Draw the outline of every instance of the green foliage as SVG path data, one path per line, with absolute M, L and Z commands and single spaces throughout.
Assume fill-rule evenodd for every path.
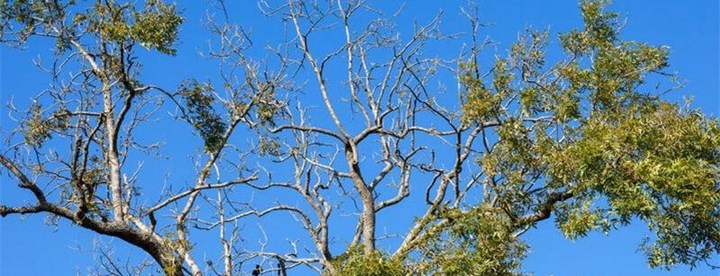
M 278 156 L 281 154 L 280 151 L 280 146 L 279 142 L 271 137 L 265 136 L 267 135 L 262 135 L 256 147 L 259 151 L 258 154 L 261 156 L 271 155 L 272 156 Z
M 345 254 L 339 256 L 332 261 L 336 271 L 331 275 L 347 275 L 370 276 L 382 276 L 407 275 L 408 273 L 404 264 L 400 260 L 383 255 L 381 252 L 377 251 L 368 256 L 364 254 L 363 246 L 355 246 L 348 249 Z
M 261 124 L 266 124 L 275 125 L 275 119 L 281 110 L 281 104 L 276 100 L 275 89 L 274 85 L 268 82 L 264 82 L 259 84 L 257 93 L 253 95 L 252 103 L 255 108 L 256 115 L 258 119 Z
M 203 84 L 191 79 L 181 85 L 178 92 L 183 98 L 186 107 L 185 114 L 186 118 L 200 134 L 204 141 L 205 145 L 205 150 L 210 153 L 214 153 L 224 146 L 225 140 L 224 136 L 227 126 L 219 115 L 215 111 L 213 106 L 214 102 L 214 98 L 211 94 L 214 89 L 208 84 Z
M 591 208 L 592 202 L 589 200 L 584 202 L 577 200 L 576 201 L 566 202 L 558 206 L 556 210 L 558 226 L 565 236 L 573 240 L 579 238 L 586 236 L 591 231 L 600 228 L 606 233 L 610 232 L 611 226 L 600 208 Z
M 646 242 L 644 246 L 653 266 L 670 266 L 677 263 L 694 264 L 720 250 L 720 194 L 717 189 L 720 158 L 720 131 L 716 120 L 706 120 L 696 112 L 681 109 L 677 105 L 661 102 L 631 105 L 621 114 L 607 112 L 593 117 L 586 124 L 581 138 L 563 152 L 573 163 L 552 165 L 567 167 L 562 169 L 566 175 L 560 176 L 575 184 L 578 191 L 583 191 L 586 200 L 602 197 L 609 202 L 603 213 L 599 208 L 591 215 L 595 218 L 580 225 L 573 215 L 577 210 L 559 211 L 560 228 L 574 237 L 576 232 L 582 235 L 600 220 L 606 220 L 615 225 L 629 223 L 634 217 L 645 221 L 656 236 L 656 240 Z
M 135 23 L 131 28 L 130 32 L 133 38 L 137 39 L 144 47 L 157 50 L 166 54 L 174 55 L 176 51 L 171 46 L 177 38 L 179 25 L 183 22 L 183 18 L 179 16 L 175 9 L 175 5 L 168 5 L 164 4 L 159 1 L 149 1 L 144 11 L 134 13 Z
M 61 131 L 68 128 L 68 118 L 65 114 L 65 110 L 60 110 L 54 113 L 50 118 L 46 118 L 43 114 L 43 110 L 41 105 L 36 103 L 30 106 L 29 115 L 24 121 L 23 124 L 24 139 L 26 144 L 35 147 L 41 147 L 46 140 L 50 138 L 53 131 Z
M 494 212 L 506 213 L 511 223 L 507 231 L 518 231 L 512 227 L 532 226 L 536 221 L 518 219 L 536 213 L 542 214 L 547 208 L 554 213 L 557 225 L 569 239 L 580 238 L 597 229 L 607 232 L 634 221 L 643 221 L 655 235 L 642 243 L 651 266 L 669 267 L 676 264 L 695 265 L 720 252 L 720 132 L 717 119 L 703 117 L 700 112 L 665 101 L 648 90 L 653 87 L 646 84 L 649 74 L 660 72 L 668 66 L 668 48 L 619 40 L 618 14 L 604 11 L 604 1 L 586 1 L 581 4 L 585 28 L 560 35 L 559 39 L 567 57 L 553 65 L 548 65 L 543 50 L 547 36 L 542 32 L 529 32 L 513 47 L 508 57 L 498 59 L 493 69 L 492 84 L 488 86 L 475 75 L 476 69 L 463 64 L 460 80 L 466 88 L 466 99 L 463 106 L 465 120 L 469 122 L 500 122 L 492 130 L 497 138 L 491 150 L 478 159 L 487 177 L 486 202 L 493 202 Z M 446 244 L 445 253 L 468 248 L 465 244 Z M 559 200 L 552 196 L 561 193 L 569 193 L 568 198 Z M 462 260 L 448 262 L 461 267 Z M 464 224 L 473 225 L 473 221 L 463 220 Z M 448 255 L 430 257 L 439 260 Z M 447 237 L 455 237 L 450 230 Z
M 88 32 L 95 35 L 105 42 L 114 42 L 125 46 L 137 43 L 149 49 L 153 49 L 165 54 L 174 55 L 176 51 L 173 46 L 178 36 L 179 25 L 184 21 L 177 11 L 174 4 L 167 4 L 157 0 L 147 0 L 142 10 L 132 3 L 117 3 L 113 1 L 96 1 L 84 12 L 77 8 L 75 1 L 53 1 L 1 0 L 0 5 L 0 41 L 12 41 L 19 44 L 23 43 L 32 35 L 51 31 L 60 33 L 56 35 L 56 51 L 61 52 L 70 48 L 70 39 L 79 40 L 76 36 L 80 33 Z M 11 39 L 4 36 L 8 34 L 15 34 Z
M 41 20 L 46 20 L 56 18 L 61 15 L 63 10 L 67 4 L 47 1 L 9 0 L 0 0 L 0 41 L 6 41 L 5 34 L 15 31 L 17 31 L 16 37 L 10 39 L 20 43 L 24 42 L 39 29 L 42 30 L 43 28 Z M 15 29 L 12 22 L 16 22 L 20 24 L 19 29 Z M 74 1 L 70 1 L 70 4 Z
M 519 269 L 527 247 L 524 243 L 513 236 L 514 227 L 508 217 L 503 214 L 501 210 L 485 205 L 481 205 L 465 211 L 455 208 L 445 209 L 439 212 L 437 219 L 447 223 L 439 223 L 432 226 L 419 247 L 421 259 L 413 265 L 413 273 L 425 275 L 431 274 L 448 275 L 520 275 Z
M 176 40 L 178 35 L 178 29 L 183 19 L 177 12 L 174 5 L 169 5 L 156 0 L 146 1 L 145 8 L 139 11 L 133 5 L 127 4 L 122 5 L 111 2 L 94 4 L 95 11 L 87 14 L 82 14 L 76 15 L 75 20 L 81 20 L 86 19 L 90 20 L 92 29 L 97 30 L 99 34 L 104 40 L 113 41 L 119 43 L 133 42 L 137 41 L 143 46 L 149 49 L 154 49 L 164 54 L 174 55 L 176 51 L 172 46 Z
M 461 64 L 460 67 L 465 71 L 459 76 L 460 80 L 467 88 L 468 93 L 465 96 L 465 103 L 463 106 L 463 119 L 467 124 L 475 121 L 488 119 L 494 116 L 497 111 L 500 107 L 501 100 L 499 96 L 495 95 L 485 87 L 481 80 L 477 79 L 472 68 L 476 65 L 472 64 Z

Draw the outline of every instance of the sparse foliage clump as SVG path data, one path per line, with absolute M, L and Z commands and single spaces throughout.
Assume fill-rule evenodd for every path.
M 94 4 L 94 11 L 85 13 L 76 13 L 73 19 L 74 22 L 88 24 L 89 29 L 95 29 L 105 39 L 119 43 L 133 43 L 137 42 L 144 47 L 166 54 L 174 55 L 176 51 L 173 46 L 178 36 L 178 29 L 183 20 L 176 10 L 174 4 L 166 4 L 161 1 L 151 0 L 146 2 L 144 8 L 139 9 L 133 4 L 123 4 L 112 1 Z
M 199 132 L 205 143 L 205 150 L 210 153 L 215 153 L 224 142 L 223 137 L 227 127 L 226 123 L 223 120 L 214 110 L 214 98 L 212 94 L 213 89 L 210 85 L 200 83 L 196 81 L 188 81 L 181 86 L 178 93 L 183 97 L 185 103 L 186 113 L 184 114 L 195 129 Z
M 46 140 L 50 139 L 53 132 L 56 131 L 61 131 L 68 128 L 68 118 L 64 110 L 60 110 L 49 116 L 49 119 L 44 113 L 42 105 L 36 103 L 31 106 L 28 112 L 29 114 L 23 124 L 24 139 L 27 144 L 32 146 L 41 147 Z
M 350 248 L 343 254 L 338 256 L 332 261 L 336 271 L 325 273 L 329 276 L 340 275 L 354 275 L 377 276 L 394 276 L 407 275 L 411 272 L 404 263 L 396 258 L 386 255 L 381 252 L 377 251 L 369 255 L 364 254 L 364 249 L 360 246 L 355 246 Z

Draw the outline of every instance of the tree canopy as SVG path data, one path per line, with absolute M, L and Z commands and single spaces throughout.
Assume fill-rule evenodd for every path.
M 579 239 L 594 231 L 609 233 L 634 222 L 646 225 L 651 235 L 638 243 L 650 266 L 669 269 L 677 265 L 703 266 L 720 253 L 720 129 L 717 118 L 706 116 L 689 103 L 681 104 L 663 98 L 675 85 L 667 47 L 621 39 L 622 19 L 602 1 L 580 2 L 584 26 L 556 35 L 547 30 L 526 30 L 506 52 L 497 52 L 491 60 L 481 57 L 493 41 L 481 40 L 477 7 L 471 4 L 461 10 L 468 22 L 468 34 L 445 34 L 440 29 L 440 15 L 414 27 L 411 35 L 399 35 L 393 18 L 363 1 L 312 1 L 258 2 L 259 10 L 284 28 L 276 44 L 254 42 L 247 26 L 234 25 L 222 1 L 216 2 L 218 14 L 208 16 L 205 29 L 215 37 L 205 55 L 219 66 L 210 78 L 200 73 L 170 87 L 157 84 L 143 72 L 143 62 L 153 55 L 184 55 L 176 49 L 185 11 L 179 5 L 159 1 L 0 1 L 0 39 L 5 47 L 24 47 L 43 39 L 54 41 L 52 65 L 39 64 L 52 78 L 46 89 L 33 97 L 26 110 L 7 105 L 18 127 L 7 134 L 0 155 L 0 172 L 11 176 L 18 188 L 32 194 L 31 202 L 0 202 L 0 215 L 47 214 L 54 225 L 60 219 L 105 236 L 114 237 L 149 255 L 148 261 L 121 272 L 107 253 L 98 268 L 112 274 L 138 274 L 147 269 L 171 275 L 242 274 L 261 262 L 278 263 L 263 271 L 284 274 L 293 269 L 309 269 L 326 275 L 523 275 L 522 263 L 531 246 L 522 236 L 550 218 L 568 239 Z M 152 168 L 143 168 L 142 161 L 172 156 L 179 177 L 167 177 Z M 466 42 L 452 61 L 432 54 L 432 44 L 458 40 Z M 393 234 L 396 242 L 383 243 L 388 219 L 408 222 Z M 266 234 L 262 223 L 253 231 L 241 223 L 253 219 L 288 230 Z M 196 150 L 186 154 L 168 148 L 188 143 Z M 162 128 L 172 132 L 171 140 L 164 140 Z M 260 244 L 246 240 L 260 235 Z M 221 245 L 210 250 L 207 242 Z

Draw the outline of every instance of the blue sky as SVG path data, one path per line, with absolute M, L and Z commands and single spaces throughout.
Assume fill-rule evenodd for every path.
M 717 1 L 641 1 L 617 0 L 609 7 L 627 19 L 621 38 L 670 47 L 670 69 L 679 73 L 680 78 L 687 81 L 686 87 L 667 96 L 671 100 L 680 102 L 683 96 L 694 97 L 694 105 L 710 116 L 717 117 L 720 113 L 719 9 Z M 669 272 L 649 269 L 641 252 L 637 252 L 637 246 L 648 231 L 638 223 L 613 232 L 608 236 L 597 233 L 573 242 L 565 239 L 550 221 L 545 221 L 524 236 L 532 247 L 524 265 L 524 270 L 541 275 L 718 275 L 704 266 L 691 271 L 687 266 Z M 85 274 L 95 260 L 90 250 L 98 236 L 63 222 L 56 228 L 44 225 L 44 215 L 26 217 L 13 216 L 0 219 L 0 275 L 66 275 Z M 503 55 L 524 28 L 549 28 L 552 35 L 582 26 L 577 1 L 548 1 L 508 0 L 508 1 L 479 1 L 481 21 L 491 24 L 480 32 L 500 43 L 486 52 L 491 55 Z M 210 36 L 203 28 L 208 5 L 203 1 L 186 1 L 178 3 L 186 17 L 181 34 L 177 57 L 143 54 L 144 67 L 141 78 L 172 89 L 185 78 L 212 79 L 216 69 L 214 63 L 200 56 L 198 52 L 206 52 Z M 48 79 L 30 62 L 34 58 L 48 59 L 51 43 L 36 39 L 26 50 L 1 48 L 0 57 L 0 136 L 4 141 L 15 124 L 10 118 L 5 104 L 11 100 L 19 107 L 27 106 L 30 97 L 43 89 Z M 198 137 L 190 135 L 189 127 L 179 123 L 163 119 L 161 132 L 150 127 L 142 130 L 149 137 L 167 141 L 166 154 L 173 156 L 168 160 L 145 160 L 144 168 L 157 174 L 146 179 L 162 179 L 165 174 L 172 174 L 173 179 L 191 179 L 192 171 L 188 169 L 187 157 L 197 152 Z M 463 32 L 467 25 L 459 14 L 459 6 L 466 1 L 408 1 L 397 22 L 401 31 L 409 29 L 411 21 L 426 22 L 440 10 L 444 11 L 441 28 L 448 32 Z M 277 39 L 277 18 L 266 19 L 259 14 L 253 1 L 243 1 L 228 5 L 231 20 L 249 28 L 256 44 L 270 44 Z M 28 199 L 27 194 L 14 186 L 15 180 L 2 173 L 0 177 L 0 203 L 16 203 Z M 119 257 L 135 261 L 143 257 L 139 252 L 103 236 L 102 241 L 111 243 Z M 461 43 L 441 43 L 430 45 L 432 53 L 448 57 L 456 57 Z M 197 257 L 217 249 L 215 241 L 198 234 L 194 239 L 198 244 Z M 271 234 L 289 230 L 280 222 L 266 219 L 265 224 Z M 257 238 L 257 222 L 250 220 L 242 224 L 248 231 L 246 240 Z M 373 0 L 379 8 L 392 10 L 400 4 Z M 384 217 L 385 227 L 403 229 L 403 223 L 393 223 L 392 217 Z M 720 264 L 716 257 L 713 263 Z

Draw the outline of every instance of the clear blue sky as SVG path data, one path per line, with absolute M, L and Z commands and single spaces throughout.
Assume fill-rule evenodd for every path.
M 718 2 L 713 0 L 695 1 L 643 1 L 617 0 L 609 7 L 628 20 L 622 34 L 623 39 L 642 41 L 657 45 L 667 45 L 671 48 L 670 65 L 688 83 L 685 88 L 668 96 L 669 100 L 680 101 L 684 95 L 696 98 L 694 105 L 710 116 L 717 117 L 720 113 L 720 94 Z M 637 224 L 612 232 L 610 236 L 596 233 L 574 242 L 564 239 L 548 220 L 524 236 L 532 247 L 524 265 L 524 270 L 541 275 L 719 275 L 718 271 L 711 271 L 704 266 L 691 271 L 685 266 L 669 272 L 649 269 L 641 252 L 636 251 L 640 240 L 647 235 L 646 229 Z M 12 216 L 0 219 L 0 275 L 66 275 L 85 274 L 94 261 L 91 250 L 97 235 L 62 222 L 57 228 L 44 225 L 44 215 L 24 217 Z M 542 28 L 548 27 L 553 35 L 582 25 L 577 2 L 572 0 L 556 1 L 511 0 L 496 1 L 480 1 L 481 21 L 493 24 L 482 32 L 500 43 L 496 48 L 486 50 L 502 55 L 515 40 L 518 33 L 527 27 Z M 173 89 L 185 78 L 210 79 L 216 70 L 215 64 L 198 56 L 198 52 L 206 51 L 209 34 L 203 30 L 206 1 L 185 1 L 178 3 L 186 17 L 181 34 L 177 57 L 146 56 L 142 78 Z M 49 42 L 33 41 L 38 42 L 22 50 L 3 48 L 0 53 L 0 120 L 0 139 L 4 140 L 15 124 L 9 117 L 5 104 L 12 99 L 20 107 L 27 106 L 30 97 L 43 89 L 48 80 L 30 61 L 37 57 L 48 58 Z M 164 130 L 146 129 L 147 134 L 169 142 L 165 152 L 172 157 L 168 160 L 147 160 L 145 170 L 156 173 L 155 179 L 162 179 L 167 172 L 179 179 L 189 176 L 187 158 L 198 146 L 197 137 L 190 136 L 188 128 L 183 128 L 172 122 L 162 121 Z M 444 13 L 442 29 L 450 32 L 463 31 L 466 23 L 459 14 L 459 5 L 466 1 L 409 1 L 397 23 L 407 29 L 412 19 L 423 23 L 442 9 Z M 237 1 L 241 3 L 228 6 L 231 19 L 251 29 L 256 43 L 262 44 L 277 38 L 270 25 L 278 19 L 264 19 L 257 11 L 254 1 Z M 22 202 L 30 197 L 15 187 L 15 181 L 3 173 L 0 177 L 0 202 Z M 101 241 L 113 243 L 118 257 L 137 260 L 140 251 L 131 249 L 104 236 Z M 195 255 L 202 262 L 203 250 L 217 250 L 216 240 L 207 240 L 212 245 L 204 245 L 203 236 L 197 235 L 194 240 L 198 245 Z M 449 43 L 433 46 L 440 56 L 455 57 L 458 51 L 457 44 Z M 384 1 L 371 1 L 383 8 L 398 6 Z M 282 229 L 282 224 L 270 221 L 267 227 Z M 254 229 L 255 222 L 251 220 L 245 223 L 248 229 Z M 392 219 L 385 219 L 390 228 L 403 226 L 392 224 Z M 258 234 L 249 230 L 248 240 Z M 714 258 L 715 264 L 720 264 L 720 259 Z

